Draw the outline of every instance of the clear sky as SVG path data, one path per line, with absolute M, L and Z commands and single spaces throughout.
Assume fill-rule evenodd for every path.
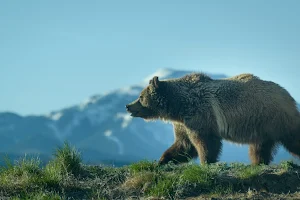
M 253 73 L 264 79 L 275 81 L 282 85 L 294 96 L 296 100 L 300 102 L 300 0 L 251 0 L 246 1 L 236 0 L 219 1 L 213 0 L 206 1 L 196 0 L 183 1 L 173 0 L 157 1 L 159 0 L 143 1 L 139 0 L 109 1 L 91 0 L 87 1 L 69 0 L 34 1 L 30 0 L 22 1 L 2 0 L 0 6 L 0 111 L 12 111 L 23 115 L 32 114 L 43 114 L 82 102 L 91 95 L 104 93 L 125 86 L 129 86 L 140 82 L 146 77 L 161 68 L 169 68 L 185 70 L 194 70 L 223 73 L 233 75 L 244 72 Z

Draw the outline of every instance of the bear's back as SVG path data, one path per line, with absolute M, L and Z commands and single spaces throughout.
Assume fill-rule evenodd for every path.
M 218 121 L 219 130 L 225 131 L 228 123 L 232 129 L 227 132 L 228 135 L 223 135 L 224 137 L 228 136 L 234 138 L 241 142 L 244 138 L 246 142 L 249 139 L 244 134 L 240 135 L 241 132 L 247 132 L 251 137 L 256 138 L 257 134 L 271 134 L 272 130 L 282 130 L 297 126 L 300 122 L 299 113 L 297 109 L 295 100 L 292 97 L 285 89 L 276 83 L 263 80 L 251 74 L 241 74 L 236 76 L 220 80 L 215 80 L 211 83 L 217 87 L 213 102 L 214 114 Z M 280 133 L 274 133 L 273 137 L 277 137 Z M 263 131 L 260 133 L 257 130 Z
M 224 80 L 237 81 L 241 81 L 246 82 L 252 80 L 261 80 L 256 76 L 252 75 L 254 74 L 247 73 L 243 73 L 245 74 L 241 74 L 231 77 L 222 79 Z
M 223 91 L 223 95 L 226 93 L 232 93 L 225 96 L 236 98 L 237 97 L 243 101 L 255 107 L 259 107 L 264 105 L 266 109 L 271 109 L 276 108 L 279 112 L 279 110 L 289 112 L 293 112 L 296 104 L 295 100 L 292 97 L 285 89 L 278 84 L 270 81 L 263 80 L 252 74 L 242 74 L 235 76 L 221 80 L 219 91 Z

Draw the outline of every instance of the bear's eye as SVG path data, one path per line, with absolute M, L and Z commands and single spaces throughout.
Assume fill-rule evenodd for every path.
M 143 96 L 142 95 L 138 98 L 141 100 L 143 100 Z

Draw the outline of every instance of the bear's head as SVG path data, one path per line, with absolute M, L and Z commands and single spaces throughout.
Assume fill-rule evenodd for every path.
M 150 120 L 154 119 L 163 118 L 166 114 L 167 97 L 166 99 L 165 96 L 165 85 L 164 81 L 159 81 L 157 76 L 155 76 L 149 81 L 149 85 L 145 88 L 144 88 L 140 94 L 139 98 L 134 101 L 126 106 L 127 111 L 134 117 L 138 117 L 142 118 L 146 120 Z

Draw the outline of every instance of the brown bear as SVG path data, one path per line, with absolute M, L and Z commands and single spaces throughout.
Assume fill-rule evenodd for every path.
M 180 78 L 159 81 L 157 75 L 150 80 L 149 84 L 141 93 L 138 99 L 126 106 L 128 112 L 134 117 L 138 117 L 148 120 L 152 120 L 159 119 L 172 122 L 174 127 L 175 142 L 160 158 L 159 163 L 164 164 L 170 161 L 177 163 L 187 162 L 192 158 L 199 156 L 201 163 L 210 163 L 217 162 L 222 146 L 222 139 L 236 143 L 243 144 L 249 144 L 249 154 L 252 164 L 269 164 L 272 160 L 275 148 L 277 144 L 281 144 L 293 155 L 300 157 L 300 114 L 297 108 L 295 101 L 287 91 L 276 83 L 269 81 L 265 81 L 251 74 L 243 74 L 229 78 L 221 79 L 213 79 L 203 73 L 193 73 Z

